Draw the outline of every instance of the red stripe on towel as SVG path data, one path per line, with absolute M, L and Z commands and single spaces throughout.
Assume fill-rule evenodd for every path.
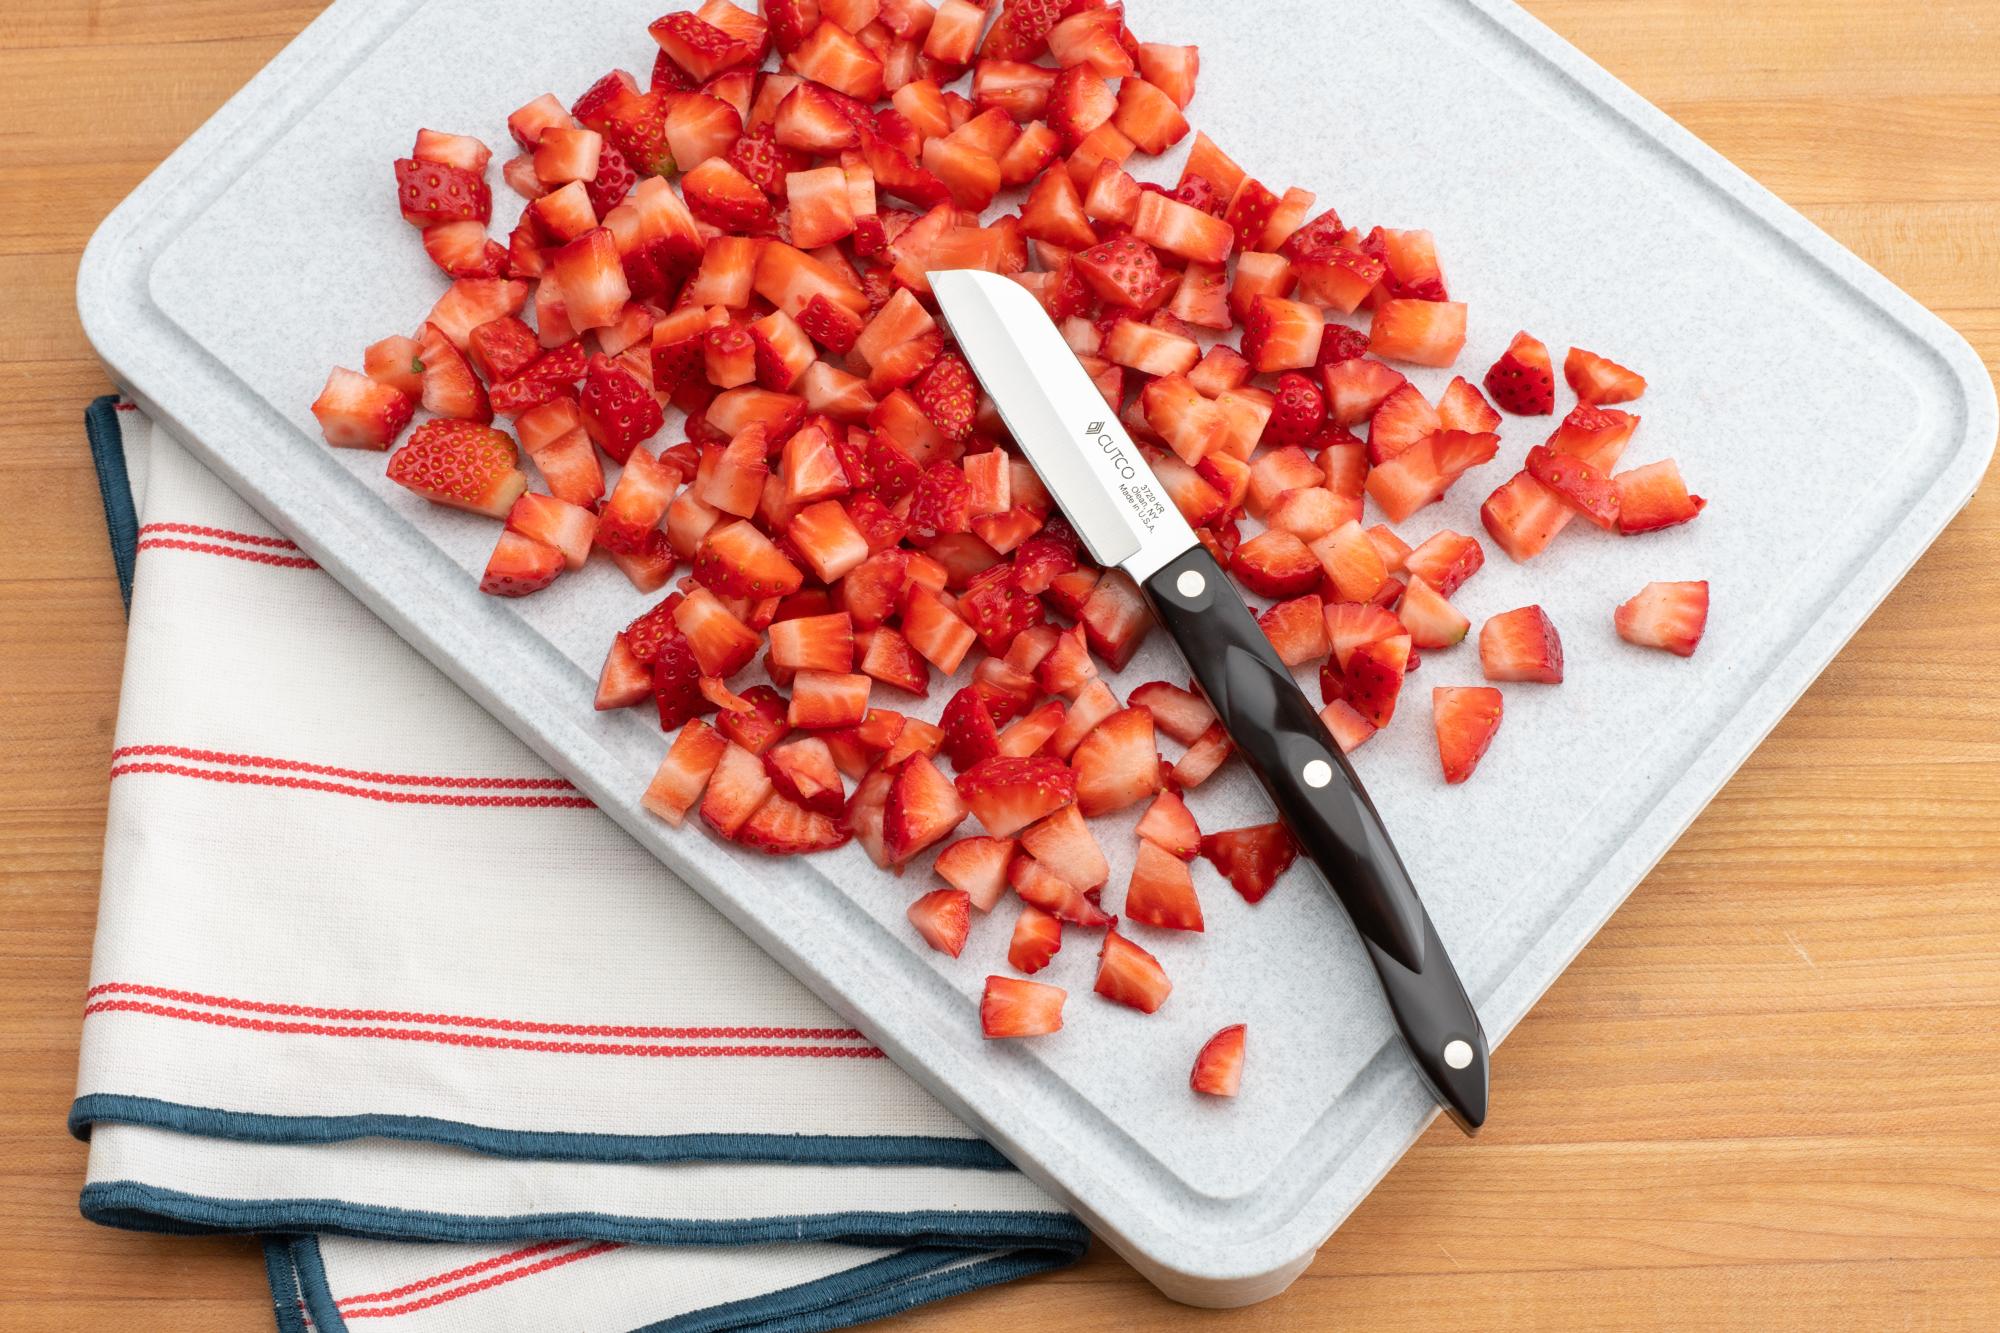
M 160 744 L 138 744 L 119 747 L 111 755 L 113 762 L 130 757 L 157 756 L 245 768 L 262 768 L 305 773 L 383 785 L 453 788 L 486 788 L 508 790 L 575 791 L 574 785 L 558 777 L 472 777 L 404 774 L 357 770 L 296 760 Z
M 169 550 L 222 556 L 280 568 L 310 570 L 319 568 L 315 561 L 302 556 L 284 556 L 265 552 L 171 538 L 145 538 L 137 543 L 136 550 Z
M 156 522 L 142 525 L 137 534 L 142 537 L 159 532 L 232 541 L 243 544 L 268 547 L 286 550 L 299 550 L 296 544 L 280 537 L 266 536 L 201 525 L 173 522 Z
M 503 1272 L 474 1283 L 433 1294 L 404 1304 L 373 1309 L 341 1310 L 347 1320 L 396 1316 L 430 1308 L 578 1261 L 623 1248 L 622 1244 L 613 1242 L 597 1242 L 578 1250 L 550 1257 L 535 1263 Z
M 378 1304 L 469 1278 L 574 1244 L 569 1240 L 546 1241 L 384 1291 L 361 1294 L 336 1300 L 336 1308 L 344 1312 L 349 1305 Z
M 595 809 L 594 802 L 580 795 L 512 795 L 485 793 L 454 794 L 434 791 L 411 792 L 368 788 L 307 778 L 219 769 L 200 769 L 177 764 L 142 761 L 114 765 L 110 771 L 111 779 L 142 774 L 173 776 L 238 785 L 254 785 L 357 797 L 385 803 L 454 807 L 492 807 L 560 809 Z

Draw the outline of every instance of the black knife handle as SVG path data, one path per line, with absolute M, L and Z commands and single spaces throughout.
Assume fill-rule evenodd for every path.
M 1317 865 L 1362 936 L 1413 1059 L 1437 1098 L 1469 1133 L 1483 1121 L 1486 1112 L 1488 1051 L 1484 1032 L 1379 815 L 1344 755 L 1222 570 L 1204 547 L 1196 546 L 1153 575 L 1142 586 L 1159 620 L 1175 640 L 1226 730 L 1273 800 L 1304 853 Z

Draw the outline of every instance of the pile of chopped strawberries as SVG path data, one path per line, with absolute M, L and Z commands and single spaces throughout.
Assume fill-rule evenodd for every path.
M 1395 531 L 1500 452 L 1502 416 L 1553 416 L 1558 395 L 1548 349 L 1521 333 L 1481 383 L 1457 377 L 1434 404 L 1395 366 L 1451 367 L 1466 343 L 1467 305 L 1451 299 L 1430 232 L 1351 227 L 1304 188 L 1269 188 L 1198 133 L 1174 189 L 1137 181 L 1125 167 L 1188 138 L 1198 50 L 1135 40 L 1121 6 L 1090 0 L 815 0 L 709 1 L 651 24 L 658 51 L 646 82 L 614 69 L 567 106 L 545 93 L 508 117 L 517 150 L 499 176 L 526 203 L 510 230 L 496 236 L 486 144 L 426 129 L 393 171 L 400 210 L 450 284 L 417 331 L 369 346 L 360 372 L 335 368 L 313 409 L 331 445 L 390 450 L 422 407 L 428 416 L 388 458 L 388 477 L 418 495 L 501 523 L 482 588 L 499 596 L 533 595 L 603 559 L 645 594 L 676 587 L 611 638 L 596 708 L 652 707 L 673 741 L 644 804 L 676 826 L 693 810 L 720 837 L 779 856 L 859 845 L 897 873 L 929 854 L 936 882 L 908 912 L 918 936 L 954 958 L 1009 889 L 1021 902 L 1005 955 L 1026 976 L 1046 966 L 1069 930 L 1102 932 L 1097 993 L 1151 1014 L 1172 984 L 1137 932 L 1204 929 L 1190 863 L 1204 857 L 1251 903 L 1263 897 L 1296 854 L 1280 824 L 1203 834 L 1185 799 L 1229 758 L 1232 744 L 1200 694 L 1164 681 L 1113 689 L 1152 621 L 1131 579 L 1092 567 L 935 316 L 927 272 L 974 267 L 1011 276 L 1040 299 L 1199 537 L 1255 598 L 1276 651 L 1294 668 L 1318 667 L 1327 726 L 1347 751 L 1390 724 L 1409 673 L 1472 629 L 1450 599 L 1486 560 L 1473 536 Z M 1562 370 L 1578 404 L 1484 501 L 1486 533 L 1515 562 L 1538 558 L 1574 518 L 1629 536 L 1688 522 L 1702 510 L 1671 459 L 1619 472 L 1646 381 L 1607 358 L 1573 348 Z M 1560 683 L 1564 645 L 1538 605 L 1486 620 L 1477 649 L 1488 682 Z M 1691 655 L 1705 628 L 1706 583 L 1654 583 L 1615 611 L 1615 630 L 1629 642 Z M 1501 726 L 1502 693 L 1490 685 L 1433 690 L 1433 719 L 1445 781 L 1468 779 Z M 993 975 L 981 1009 L 988 1036 L 1044 1034 L 1062 1026 L 1061 988 Z M 1143 803 L 1138 856 L 1119 919 L 1101 905 L 1109 868 L 1089 821 Z M 1205 1046 L 1191 1081 L 1199 1092 L 1234 1095 L 1245 1049 L 1240 1025 Z M 969 666 L 934 724 L 912 709 Z

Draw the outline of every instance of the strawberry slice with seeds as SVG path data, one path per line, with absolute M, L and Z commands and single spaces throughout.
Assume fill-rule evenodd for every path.
M 1403 522 L 1425 506 L 1441 499 L 1458 478 L 1474 467 L 1491 460 L 1497 454 L 1499 437 L 1495 434 L 1439 431 L 1373 469 L 1365 487 L 1392 522 Z
M 1058 1031 L 1062 1026 L 1062 1009 L 1068 993 L 1060 987 L 994 975 L 987 977 L 980 1008 L 982 1032 L 989 1039 L 1012 1038 L 1044 1035 Z
M 1352 752 L 1376 734 L 1377 728 L 1341 697 L 1332 697 L 1321 711 L 1320 716 L 1344 754 Z M 1326 693 L 1325 678 L 1323 674 L 1323 694 Z
M 1405 383 L 1384 399 L 1371 416 L 1367 455 L 1371 464 L 1380 465 L 1442 429 L 1440 414 L 1413 385 Z
M 1272 413 L 1263 438 L 1264 444 L 1276 448 L 1307 445 L 1319 432 L 1326 421 L 1326 397 L 1322 386 L 1307 375 L 1296 372 L 1288 372 L 1278 377 Z
M 422 407 L 438 416 L 486 424 L 492 420 L 492 412 L 487 395 L 466 357 L 437 324 L 427 322 L 421 335 Z
M 1009 965 L 1024 973 L 1031 975 L 1045 968 L 1060 949 L 1062 924 L 1059 918 L 1029 903 L 1023 903 L 1011 937 L 1007 956 Z
M 1490 687 L 1436 687 L 1432 692 L 1436 739 L 1446 782 L 1454 785 L 1463 783 L 1471 776 L 1499 730 L 1503 713 L 1503 699 L 1500 691 Z
M 1151 953 L 1113 929 L 1108 932 L 1100 952 L 1100 964 L 1093 990 L 1106 998 L 1148 1014 L 1156 1012 L 1169 996 L 1173 986 L 1158 961 Z
M 1190 1087 L 1194 1092 L 1217 1097 L 1233 1097 L 1239 1094 L 1244 1064 L 1247 1028 L 1242 1024 L 1235 1024 L 1220 1030 L 1206 1042 L 1198 1053 L 1190 1075 Z
M 1254 904 L 1264 897 L 1297 856 L 1298 848 L 1289 830 L 1280 822 L 1205 835 L 1201 843 L 1201 856 L 1212 863 L 1246 901 Z
M 1556 628 L 1539 605 L 1531 605 L 1491 617 L 1482 628 L 1479 643 L 1483 672 L 1488 681 L 1560 684 L 1563 679 L 1563 649 Z
M 394 166 L 399 205 L 406 221 L 423 229 L 441 223 L 472 221 L 483 226 L 491 219 L 491 190 L 476 172 L 439 162 L 397 159 Z
M 1318 587 L 1322 576 L 1321 561 L 1307 545 L 1291 532 L 1272 528 L 1240 544 L 1230 563 L 1230 571 L 1252 592 L 1263 597 L 1286 598 L 1300 595 Z
M 845 845 L 853 836 L 832 817 L 805 809 L 774 791 L 737 830 L 733 840 L 771 856 L 793 856 L 832 850 Z
M 1396 614 L 1398 618 L 1409 631 L 1413 647 L 1424 649 L 1443 649 L 1463 641 L 1470 628 L 1469 620 L 1420 577 L 1413 577 L 1408 584 Z
M 1612 479 L 1583 459 L 1558 454 L 1544 444 L 1530 448 L 1526 462 L 1527 473 L 1593 524 L 1605 530 L 1617 530 L 1620 525 L 1620 493 Z
M 1330 649 L 1321 599 L 1317 595 L 1310 594 L 1273 605 L 1259 618 L 1259 624 L 1281 660 L 1288 666 L 1300 666 L 1326 657 Z
M 1426 581 L 1443 596 L 1449 597 L 1484 565 L 1484 551 L 1476 539 L 1447 530 L 1441 530 L 1411 551 L 1404 561 L 1405 571 Z
M 989 834 L 1004 839 L 1077 800 L 1077 775 L 1061 760 L 1045 757 L 1012 758 L 1001 756 L 980 763 L 958 779 L 958 793 Z
M 721 732 L 754 755 L 761 756 L 786 737 L 791 728 L 787 720 L 787 703 L 771 686 L 759 685 L 741 692 L 740 701 L 752 706 L 748 711 L 726 710 L 718 715 L 716 725 Z
M 472 422 L 440 418 L 424 422 L 389 460 L 387 471 L 389 479 L 436 503 L 504 519 L 528 485 L 526 475 L 518 468 L 518 448 L 506 433 Z
M 1124 913 L 1129 919 L 1164 929 L 1203 932 L 1204 923 L 1199 902 L 1186 861 L 1167 849 L 1142 837 L 1125 901 Z
M 787 670 L 813 670 L 846 672 L 852 669 L 855 649 L 855 636 L 850 615 L 843 611 L 813 616 L 800 616 L 775 622 L 769 627 L 770 655 L 773 664 Z
M 926 848 L 946 837 L 965 817 L 967 809 L 951 779 L 945 776 L 926 755 L 915 755 L 898 771 L 885 804 L 884 843 L 894 864 L 903 864 Z
M 935 872 L 950 885 L 967 893 L 973 907 L 983 912 L 991 910 L 1008 889 L 1008 868 L 1015 855 L 1016 845 L 1013 840 L 983 836 L 973 836 L 953 842 L 942 851 L 934 863 Z
M 804 574 L 750 520 L 740 519 L 716 526 L 706 536 L 693 564 L 696 580 L 721 595 L 756 600 L 790 595 L 803 585 Z
M 974 687 L 967 687 L 954 694 L 938 720 L 944 734 L 944 753 L 955 769 L 962 773 L 968 772 L 984 761 L 1000 754 L 998 730 L 983 695 Z
M 1617 495 L 1617 529 L 1623 536 L 1648 532 L 1689 522 L 1707 505 L 1703 497 L 1688 494 L 1676 463 L 1670 459 L 1619 474 L 1611 480 Z
M 1312 304 L 1267 295 L 1258 297 L 1251 306 L 1245 321 L 1242 352 L 1259 373 L 1270 373 L 1311 368 L 1316 365 L 1324 333 L 1325 319 L 1320 309 Z
M 673 634 L 662 641 L 652 661 L 651 688 L 662 730 L 675 730 L 696 716 L 714 711 L 714 706 L 700 689 L 703 672 L 686 637 L 675 626 Z
M 1704 635 L 1709 606 L 1709 585 L 1706 581 L 1652 583 L 1617 609 L 1615 620 L 1618 636 L 1635 645 L 1657 648 L 1685 657 L 1692 655 Z
M 1646 389 L 1645 379 L 1615 362 L 1580 348 L 1572 348 L 1566 356 L 1564 370 L 1566 380 L 1581 402 L 1587 405 L 1614 404 L 1635 400 L 1643 395 Z
M 1554 411 L 1554 385 L 1552 361 L 1545 345 L 1525 332 L 1518 332 L 1504 353 L 1486 373 L 1484 384 L 1491 401 L 1503 411 L 1516 415 L 1549 415 Z
M 931 948 L 955 958 L 960 956 L 970 930 L 970 898 L 964 891 L 954 888 L 933 890 L 918 899 L 908 908 L 907 916 L 916 931 Z
M 338 366 L 330 374 L 324 389 L 311 408 L 329 444 L 339 447 L 386 450 L 412 419 L 417 401 L 390 384 Z
M 664 414 L 649 388 L 620 363 L 598 353 L 589 360 L 579 401 L 586 432 L 616 461 L 626 463 L 636 445 L 651 438 L 664 425 Z
M 501 535 L 482 576 L 481 591 L 489 595 L 508 597 L 521 597 L 539 591 L 555 581 L 567 566 L 562 553 L 551 546 L 512 530 L 505 530 Z
M 1169 281 L 1153 248 L 1134 236 L 1124 236 L 1087 249 L 1076 255 L 1074 261 L 1078 277 L 1104 301 L 1144 312 L 1157 308 L 1165 298 Z
M 1411 643 L 1407 633 L 1358 645 L 1351 651 L 1344 666 L 1344 697 L 1353 707 L 1379 729 L 1387 726 L 1392 718 L 1409 664 Z

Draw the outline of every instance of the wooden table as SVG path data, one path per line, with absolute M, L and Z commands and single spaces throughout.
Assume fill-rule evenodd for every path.
M 1353 1216 L 1288 1295 L 1247 1311 L 1206 1315 L 1170 1306 L 1101 1246 L 1078 1268 L 905 1316 L 908 1328 L 1228 1328 L 1980 1328 L 2000 1327 L 2000 669 L 2000 495 L 1976 500 L 1498 1054 L 1494 1077 L 1509 1110 L 1475 1145 L 1436 1127 Z M 318 10 L 271 0 L 11 0 L 0 36 L 0 285 L 10 310 L 0 329 L 0 738 L 0 1328 L 249 1331 L 272 1326 L 253 1242 L 131 1236 L 86 1225 L 75 1212 L 85 1150 L 64 1134 L 86 978 L 124 627 L 80 425 L 83 404 L 109 387 L 73 312 L 76 257 L 101 217 Z M 2000 0 L 1530 0 L 1537 14 L 1951 321 L 2000 366 Z

